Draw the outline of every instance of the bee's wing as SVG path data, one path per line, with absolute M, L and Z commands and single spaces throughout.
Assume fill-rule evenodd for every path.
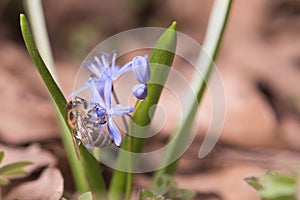
M 87 130 L 86 125 L 81 115 L 77 115 L 75 122 L 75 126 L 72 130 L 72 139 L 74 147 L 76 154 L 76 155 L 80 160 L 80 156 L 78 148 L 78 139 L 85 144 L 85 143 L 89 141 L 88 134 L 88 128 Z
M 74 129 L 72 129 L 72 135 L 73 143 L 76 155 L 78 159 L 79 160 L 80 160 L 80 156 L 78 148 L 78 138 L 83 144 L 87 144 L 90 143 L 89 133 L 88 130 L 89 130 L 85 123 L 83 118 L 81 116 L 77 116 L 77 118 Z
M 91 136 L 90 135 L 90 131 L 91 131 L 90 127 L 87 126 L 87 122 L 85 120 L 82 116 L 78 116 L 76 123 L 76 127 L 77 133 L 76 135 L 78 139 L 79 138 L 83 144 L 90 144 L 92 140 Z

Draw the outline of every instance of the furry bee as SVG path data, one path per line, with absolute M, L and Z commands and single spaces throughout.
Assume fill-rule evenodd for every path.
M 88 102 L 84 99 L 76 96 L 74 100 L 68 102 L 66 107 L 68 112 L 68 121 L 69 125 L 72 129 L 73 138 L 74 140 L 79 139 L 85 146 L 90 147 L 105 147 L 109 146 L 113 144 L 113 140 L 111 136 L 106 132 L 105 132 L 101 126 L 106 123 L 107 119 L 106 118 L 105 111 L 100 111 L 98 106 L 93 106 L 89 111 L 88 106 Z

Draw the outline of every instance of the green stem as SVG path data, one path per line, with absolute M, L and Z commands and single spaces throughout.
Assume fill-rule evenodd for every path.
M 132 176 L 129 175 L 129 173 L 127 173 L 126 180 L 125 197 L 126 200 L 130 200 L 131 193 L 132 187 Z M 132 137 L 130 136 L 127 137 L 128 143 L 127 142 L 128 147 L 128 151 L 132 152 Z M 117 104 L 120 104 L 120 102 L 114 89 L 113 87 L 112 93 L 115 100 Z M 129 129 L 124 116 L 122 116 L 122 120 L 125 127 L 126 132 L 128 132 Z M 131 167 L 131 160 L 130 155 L 127 159 L 128 165 L 128 169 L 132 168 Z
M 127 173 L 126 180 L 125 197 L 126 200 L 130 200 L 131 193 L 132 187 L 132 183 L 131 185 L 132 180 L 132 176 L 129 175 L 129 173 Z M 132 137 L 128 136 L 127 138 L 128 142 L 127 144 L 128 146 L 128 150 L 131 151 L 132 151 Z M 120 102 L 116 93 L 113 87 L 112 92 L 113 96 L 117 104 L 120 104 Z M 122 120 L 125 127 L 126 132 L 128 132 L 129 129 L 124 116 L 122 116 Z M 131 161 L 130 157 L 126 159 L 128 164 L 128 165 L 129 170 L 131 166 L 130 165 Z
M 63 141 L 66 148 L 66 152 L 68 156 L 75 183 L 78 191 L 81 193 L 88 191 L 88 184 L 85 178 L 84 172 L 82 167 L 76 156 L 75 149 L 74 151 L 70 130 L 67 124 L 68 124 L 67 120 L 66 101 L 61 91 L 53 78 L 50 73 L 41 57 L 33 41 L 27 22 L 26 18 L 24 14 L 20 14 L 20 23 L 22 35 L 26 46 L 31 58 L 34 63 L 46 86 L 55 105 L 63 130 L 62 134 Z
M 96 200 L 97 199 L 107 199 L 106 187 L 104 179 L 102 178 L 102 174 L 100 170 L 99 165 L 97 161 L 88 151 L 84 146 L 85 145 L 80 144 L 79 146 L 79 150 L 81 157 L 82 160 L 81 161 L 83 166 L 85 170 L 85 172 L 89 180 L 89 182 L 91 186 L 92 193 L 94 194 Z
M 126 181 L 125 194 L 125 198 L 126 200 L 130 200 L 132 188 L 133 176 L 133 174 L 131 173 L 126 173 Z M 132 145 L 133 139 L 133 137 L 132 136 L 128 136 L 128 141 L 127 145 L 128 145 L 127 151 L 132 152 L 133 148 L 133 143 Z M 128 155 L 128 169 L 132 169 L 132 160 L 131 155 Z
M 132 119 L 132 122 L 129 127 L 129 133 L 135 133 L 141 130 L 135 127 L 144 127 L 150 124 L 151 120 L 151 116 L 149 116 L 149 111 L 152 106 L 158 103 L 159 98 L 163 89 L 163 86 L 168 76 L 169 70 L 172 64 L 174 58 L 177 41 L 177 23 L 173 22 L 171 26 L 164 32 L 157 42 L 150 56 L 149 61 L 150 68 L 151 72 L 151 76 L 148 85 L 148 95 L 146 99 L 142 101 L 138 101 L 135 107 Z M 132 189 L 133 173 L 119 171 L 115 170 L 113 174 L 112 180 L 110 184 L 109 197 L 110 199 L 115 200 L 124 199 L 122 198 L 130 199 L 131 191 Z M 122 147 L 125 151 L 138 153 L 142 150 L 144 142 L 144 138 L 138 138 L 126 135 L 123 142 Z M 124 162 L 129 163 L 129 172 L 135 163 L 128 162 L 129 159 L 131 161 L 130 155 L 120 153 L 117 161 L 117 165 L 124 163 Z

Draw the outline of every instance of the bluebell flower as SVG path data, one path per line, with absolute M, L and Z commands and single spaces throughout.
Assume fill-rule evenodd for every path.
M 87 68 L 91 71 L 92 75 L 86 81 L 84 86 L 75 91 L 69 95 L 70 98 L 75 96 L 84 90 L 89 89 L 90 91 L 91 99 L 90 101 L 93 107 L 88 114 L 89 119 L 92 123 L 99 124 L 99 128 L 103 129 L 105 124 L 107 124 L 107 129 L 113 140 L 116 145 L 120 146 L 122 142 L 121 134 L 113 120 L 114 117 L 127 115 L 133 112 L 133 108 L 124 106 L 120 104 L 112 105 L 111 94 L 112 94 L 113 82 L 115 80 L 125 73 L 132 70 L 135 78 L 139 83 L 133 87 L 133 93 L 136 98 L 141 99 L 145 99 L 148 93 L 147 86 L 150 76 L 150 71 L 147 56 L 135 56 L 132 60 L 121 67 L 116 64 L 117 51 L 114 51 L 112 57 L 111 61 L 109 54 L 105 53 L 101 53 L 100 58 L 94 56 L 94 60 L 88 62 L 84 62 L 83 66 Z
M 133 110 L 133 108 L 131 107 L 127 107 L 120 104 L 112 105 L 111 98 L 112 83 L 111 79 L 106 79 L 103 90 L 101 91 L 100 92 L 94 80 L 93 79 L 90 81 L 91 87 L 91 101 L 95 106 L 96 110 L 95 112 L 97 116 L 100 120 L 98 121 L 104 120 L 101 122 L 107 122 L 107 128 L 109 133 L 112 137 L 114 142 L 117 146 L 121 146 L 122 140 L 120 132 L 115 124 L 113 120 L 113 117 L 122 116 L 130 114 Z
M 118 52 L 114 51 L 111 61 L 109 54 L 102 52 L 100 58 L 95 55 L 94 60 L 87 62 L 83 62 L 83 66 L 89 69 L 92 73 L 91 78 L 87 81 L 83 87 L 73 92 L 69 97 L 74 96 L 84 90 L 90 88 L 89 80 L 93 79 L 98 85 L 100 90 L 104 89 L 103 88 L 103 82 L 108 79 L 111 79 L 112 82 L 128 71 L 132 70 L 137 81 L 142 84 L 146 85 L 148 83 L 150 76 L 150 71 L 148 61 L 148 56 L 137 56 L 133 58 L 133 60 L 127 63 L 121 67 L 115 64 L 116 61 L 117 53 Z M 147 97 L 141 98 L 133 94 L 139 99 L 143 99 Z M 145 90 L 144 94 L 148 94 Z M 142 87 L 146 89 L 148 87 Z

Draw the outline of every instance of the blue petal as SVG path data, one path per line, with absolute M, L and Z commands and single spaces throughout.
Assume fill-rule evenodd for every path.
M 108 131 L 112 137 L 114 141 L 114 143 L 118 146 L 120 146 L 122 142 L 121 134 L 120 133 L 114 122 L 112 118 L 110 117 L 108 120 L 108 125 L 107 123 Z
M 127 72 L 131 70 L 132 70 L 132 63 L 131 61 L 127 63 L 121 68 L 119 70 L 117 73 L 112 74 L 112 79 L 115 80 L 122 75 Z
M 90 94 L 91 92 L 91 101 L 95 103 L 99 103 L 101 106 L 105 106 L 105 104 L 101 96 L 94 80 L 91 80 L 90 85 L 91 85 L 90 90 L 91 88 Z
M 115 65 L 115 63 L 117 55 L 118 54 L 116 50 L 115 51 L 114 49 L 111 63 L 112 69 Z
M 112 108 L 111 107 L 111 100 L 112 84 L 112 80 L 110 78 L 106 78 L 105 80 L 104 89 L 104 97 L 107 110 L 108 109 Z
M 95 100 L 96 100 L 94 95 L 95 90 L 96 92 L 95 88 L 98 88 L 94 86 L 96 85 L 100 85 L 97 83 L 100 81 L 97 77 L 93 76 L 92 76 L 87 79 L 89 80 L 86 80 L 85 85 L 83 87 L 79 88 L 71 93 L 71 94 L 68 95 L 68 98 L 71 98 L 75 96 L 83 91 L 87 89 L 90 89 L 91 91 L 92 99 Z M 100 93 L 100 90 L 99 91 Z
M 70 99 L 74 97 L 81 92 L 89 88 L 91 86 L 89 84 L 85 84 L 84 86 L 74 91 L 66 97 L 68 97 Z
M 105 68 L 108 68 L 110 64 L 109 55 L 109 54 L 105 52 L 101 52 L 101 57 L 102 63 Z
M 143 84 L 145 84 L 149 81 L 150 75 L 150 71 L 148 62 L 146 58 L 142 56 L 136 56 L 132 61 L 132 69 L 134 73 L 135 77 L 137 81 Z
M 103 73 L 103 76 L 106 78 L 111 78 L 112 76 L 112 70 L 109 66 L 108 69 L 107 67 Z
M 134 95 L 137 99 L 145 99 L 147 97 L 148 93 L 147 85 L 143 84 L 137 84 L 139 85 L 135 85 L 132 90 Z
M 110 114 L 113 117 L 126 115 L 132 112 L 133 110 L 133 108 L 131 107 L 127 107 L 120 104 L 115 104 L 117 105 L 114 105 L 110 111 L 109 115 Z
M 118 76 L 119 70 L 120 72 L 120 67 L 117 65 L 112 65 L 111 68 L 111 76 L 114 81 L 116 79 L 114 79 L 117 74 Z
M 104 93 L 105 78 L 102 77 L 102 78 L 95 80 L 95 83 L 99 92 L 99 93 L 101 96 L 102 98 Z
M 103 65 L 101 60 L 96 56 L 95 55 L 94 59 L 96 63 L 101 70 L 104 70 L 105 69 Z
M 101 77 L 101 76 L 103 72 L 103 67 L 102 67 L 96 63 L 90 62 L 84 62 L 82 65 L 90 70 L 95 76 L 100 77 Z

